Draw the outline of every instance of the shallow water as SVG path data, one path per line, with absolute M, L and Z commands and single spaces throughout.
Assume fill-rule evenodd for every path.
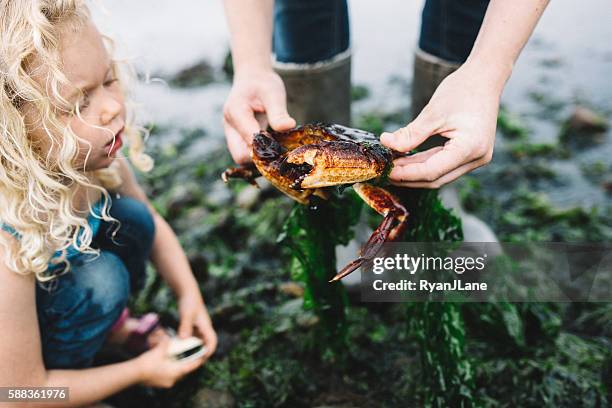
M 502 103 L 511 111 L 520 115 L 531 130 L 530 141 L 556 143 L 561 121 L 568 116 L 574 102 L 595 108 L 612 120 L 612 86 L 610 82 L 612 71 L 612 9 L 608 0 L 553 0 L 550 4 L 515 67 L 513 75 L 504 92 Z M 201 60 L 206 60 L 217 68 L 221 66 L 228 48 L 229 40 L 221 1 L 187 0 L 168 2 L 160 0 L 100 1 L 106 10 L 94 6 L 94 15 L 102 30 L 115 38 L 119 55 L 130 58 L 139 72 L 147 72 L 154 76 L 174 73 Z M 351 0 L 350 5 L 352 24 L 352 47 L 354 54 L 353 83 L 369 86 L 371 97 L 355 104 L 355 113 L 371 110 L 394 111 L 409 104 L 409 93 L 405 84 L 410 82 L 412 67 L 412 55 L 418 36 L 422 1 L 384 0 L 377 1 Z M 222 138 L 221 111 L 230 83 L 223 81 L 199 88 L 179 89 L 155 81 L 136 85 L 135 99 L 142 103 L 139 113 L 143 120 L 176 127 L 203 127 L 211 137 Z M 553 202 L 560 206 L 583 205 L 610 205 L 610 196 L 596 183 L 591 183 L 580 171 L 580 164 L 600 161 L 610 164 L 612 155 L 612 132 L 608 131 L 604 142 L 596 147 L 577 152 L 568 160 L 553 160 L 551 166 L 558 174 L 556 182 L 540 182 L 537 188 L 546 191 Z M 540 93 L 545 99 L 559 104 L 558 109 L 550 114 L 541 114 L 543 106 L 529 95 L 535 92 Z M 498 137 L 497 150 L 505 144 L 503 137 Z M 499 185 L 500 191 L 513 187 Z M 389 81 L 395 77 L 401 81 Z

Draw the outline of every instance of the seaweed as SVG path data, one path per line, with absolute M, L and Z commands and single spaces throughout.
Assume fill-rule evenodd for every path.
M 498 128 L 504 136 L 510 139 L 516 139 L 523 140 L 527 139 L 529 134 L 529 130 L 519 116 L 514 114 L 504 107 L 502 106 L 499 110 L 498 114 L 497 123 Z
M 411 323 L 411 330 L 419 341 L 422 371 L 422 393 L 425 406 L 432 407 L 446 407 L 450 406 L 463 407 L 475 406 L 473 368 L 465 352 L 465 329 L 460 304 L 446 302 L 423 302 L 407 305 L 407 316 Z M 410 214 L 410 222 L 403 240 L 410 242 L 457 242 L 463 239 L 460 219 L 443 206 L 438 197 L 437 190 L 405 189 L 398 189 L 396 193 Z
M 337 245 L 346 245 L 352 237 L 351 227 L 358 221 L 362 206 L 362 200 L 351 190 L 330 200 L 318 200 L 309 206 L 295 205 L 283 228 L 279 241 L 285 243 L 290 247 L 292 256 L 291 263 L 292 276 L 305 284 L 304 305 L 307 309 L 312 309 L 321 321 L 316 347 L 323 352 L 325 356 L 334 360 L 346 346 L 346 326 L 345 309 L 348 304 L 346 292 L 341 284 L 329 284 L 330 279 L 337 273 L 336 264 L 335 249 Z

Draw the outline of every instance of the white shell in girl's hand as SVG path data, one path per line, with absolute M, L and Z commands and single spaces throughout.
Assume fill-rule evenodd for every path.
M 174 359 L 182 361 L 188 361 L 199 358 L 204 354 L 206 350 L 201 339 L 197 337 L 190 337 L 182 339 L 177 337 L 171 337 L 168 349 L 168 356 Z

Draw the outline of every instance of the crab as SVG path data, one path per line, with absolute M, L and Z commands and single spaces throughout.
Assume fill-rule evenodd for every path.
M 393 194 L 381 187 L 367 182 L 377 180 L 391 169 L 393 159 L 401 154 L 381 145 L 378 139 L 374 134 L 360 130 L 337 125 L 314 124 L 301 126 L 284 132 L 262 131 L 254 136 L 251 155 L 254 165 L 226 169 L 222 176 L 223 180 L 227 182 L 229 178 L 243 178 L 256 185 L 255 178 L 262 175 L 275 187 L 299 203 L 309 205 L 314 196 L 324 199 L 329 199 L 331 186 L 352 185 L 353 190 L 372 208 L 384 217 L 382 221 L 361 249 L 359 257 L 340 270 L 329 282 L 338 281 L 375 257 L 384 242 L 400 239 L 407 224 L 408 212 Z

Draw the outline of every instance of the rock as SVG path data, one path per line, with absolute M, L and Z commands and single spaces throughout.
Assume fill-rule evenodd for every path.
M 209 388 L 202 388 L 196 393 L 192 399 L 192 406 L 195 408 L 231 408 L 235 407 L 235 401 L 232 395 L 227 392 L 223 391 L 214 390 Z
M 277 311 L 279 315 L 287 316 L 291 317 L 292 316 L 297 316 L 303 312 L 303 299 L 293 299 L 286 302 L 278 307 Z
M 260 178 L 258 178 L 257 181 L 259 188 L 263 191 L 276 191 L 276 188 L 266 179 L 262 177 Z
M 215 359 L 222 359 L 227 356 L 232 349 L 240 342 L 239 335 L 235 335 L 228 332 L 215 326 L 218 338 L 218 343 L 217 347 L 215 351 Z
M 350 408 L 371 407 L 380 405 L 365 397 L 348 391 L 332 391 L 321 394 L 317 397 L 312 405 L 316 408 Z
M 206 199 L 209 204 L 219 207 L 224 206 L 229 204 L 232 198 L 231 192 L 224 182 L 220 180 L 217 180 L 211 185 L 209 189 L 206 193 Z
M 192 207 L 187 210 L 184 219 L 186 226 L 201 226 L 204 219 L 210 215 L 209 211 L 202 207 Z
M 249 209 L 253 207 L 258 201 L 260 197 L 262 189 L 252 185 L 248 185 L 241 190 L 238 194 L 236 198 L 236 204 L 240 207 L 245 209 Z
M 464 238 L 464 242 L 486 243 L 487 255 L 491 257 L 496 257 L 503 254 L 503 249 L 496 235 L 490 227 L 486 223 L 475 216 L 466 212 L 463 208 L 460 201 L 457 188 L 454 184 L 449 184 L 440 189 L 440 199 L 446 207 L 454 210 L 461 220 Z M 472 250 L 476 247 L 470 247 Z
M 185 88 L 203 86 L 208 84 L 214 81 L 214 70 L 208 62 L 203 60 L 195 64 L 180 71 L 168 80 L 169 84 L 176 87 Z
M 192 186 L 187 185 L 183 184 L 179 184 L 173 188 L 169 199 L 167 204 L 168 212 L 168 217 L 174 218 L 178 214 L 187 206 L 194 203 L 195 199 Z
M 576 107 L 566 123 L 568 130 L 580 132 L 602 132 L 608 129 L 609 125 L 604 117 L 585 107 L 578 106 Z
M 577 107 L 569 118 L 565 122 L 562 127 L 560 135 L 560 141 L 575 148 L 582 149 L 591 147 L 595 145 L 602 144 L 605 140 L 605 133 L 609 125 L 605 117 L 593 111 L 583 107 Z
M 303 297 L 304 293 L 304 288 L 300 285 L 294 282 L 287 282 L 279 284 L 278 288 L 281 293 L 294 297 L 299 298 Z
M 605 191 L 609 194 L 612 194 L 612 177 L 608 177 L 602 182 L 602 186 Z
M 208 262 L 206 258 L 201 251 L 190 251 L 188 255 L 188 261 L 193 272 L 194 276 L 198 282 L 203 282 L 209 279 L 208 272 L 207 274 L 208 266 Z
M 315 315 L 312 313 L 303 313 L 305 314 L 301 314 L 296 317 L 296 321 L 297 325 L 303 328 L 310 328 L 315 326 L 319 323 L 320 319 Z
M 545 58 L 541 60 L 540 61 L 540 65 L 547 68 L 557 68 L 563 65 L 564 63 L 563 59 L 560 57 L 548 57 L 550 58 Z
M 303 305 L 303 298 L 298 298 L 287 301 L 277 309 L 278 317 L 278 321 L 276 331 L 281 332 L 290 329 L 293 321 L 299 326 L 303 328 L 311 328 L 319 323 L 319 319 L 311 310 L 304 310 Z
M 247 314 L 244 311 L 244 307 L 238 304 L 229 302 L 226 302 L 210 310 L 211 317 L 216 325 L 220 326 L 232 331 L 236 330 L 240 330 L 244 328 L 248 318 Z

